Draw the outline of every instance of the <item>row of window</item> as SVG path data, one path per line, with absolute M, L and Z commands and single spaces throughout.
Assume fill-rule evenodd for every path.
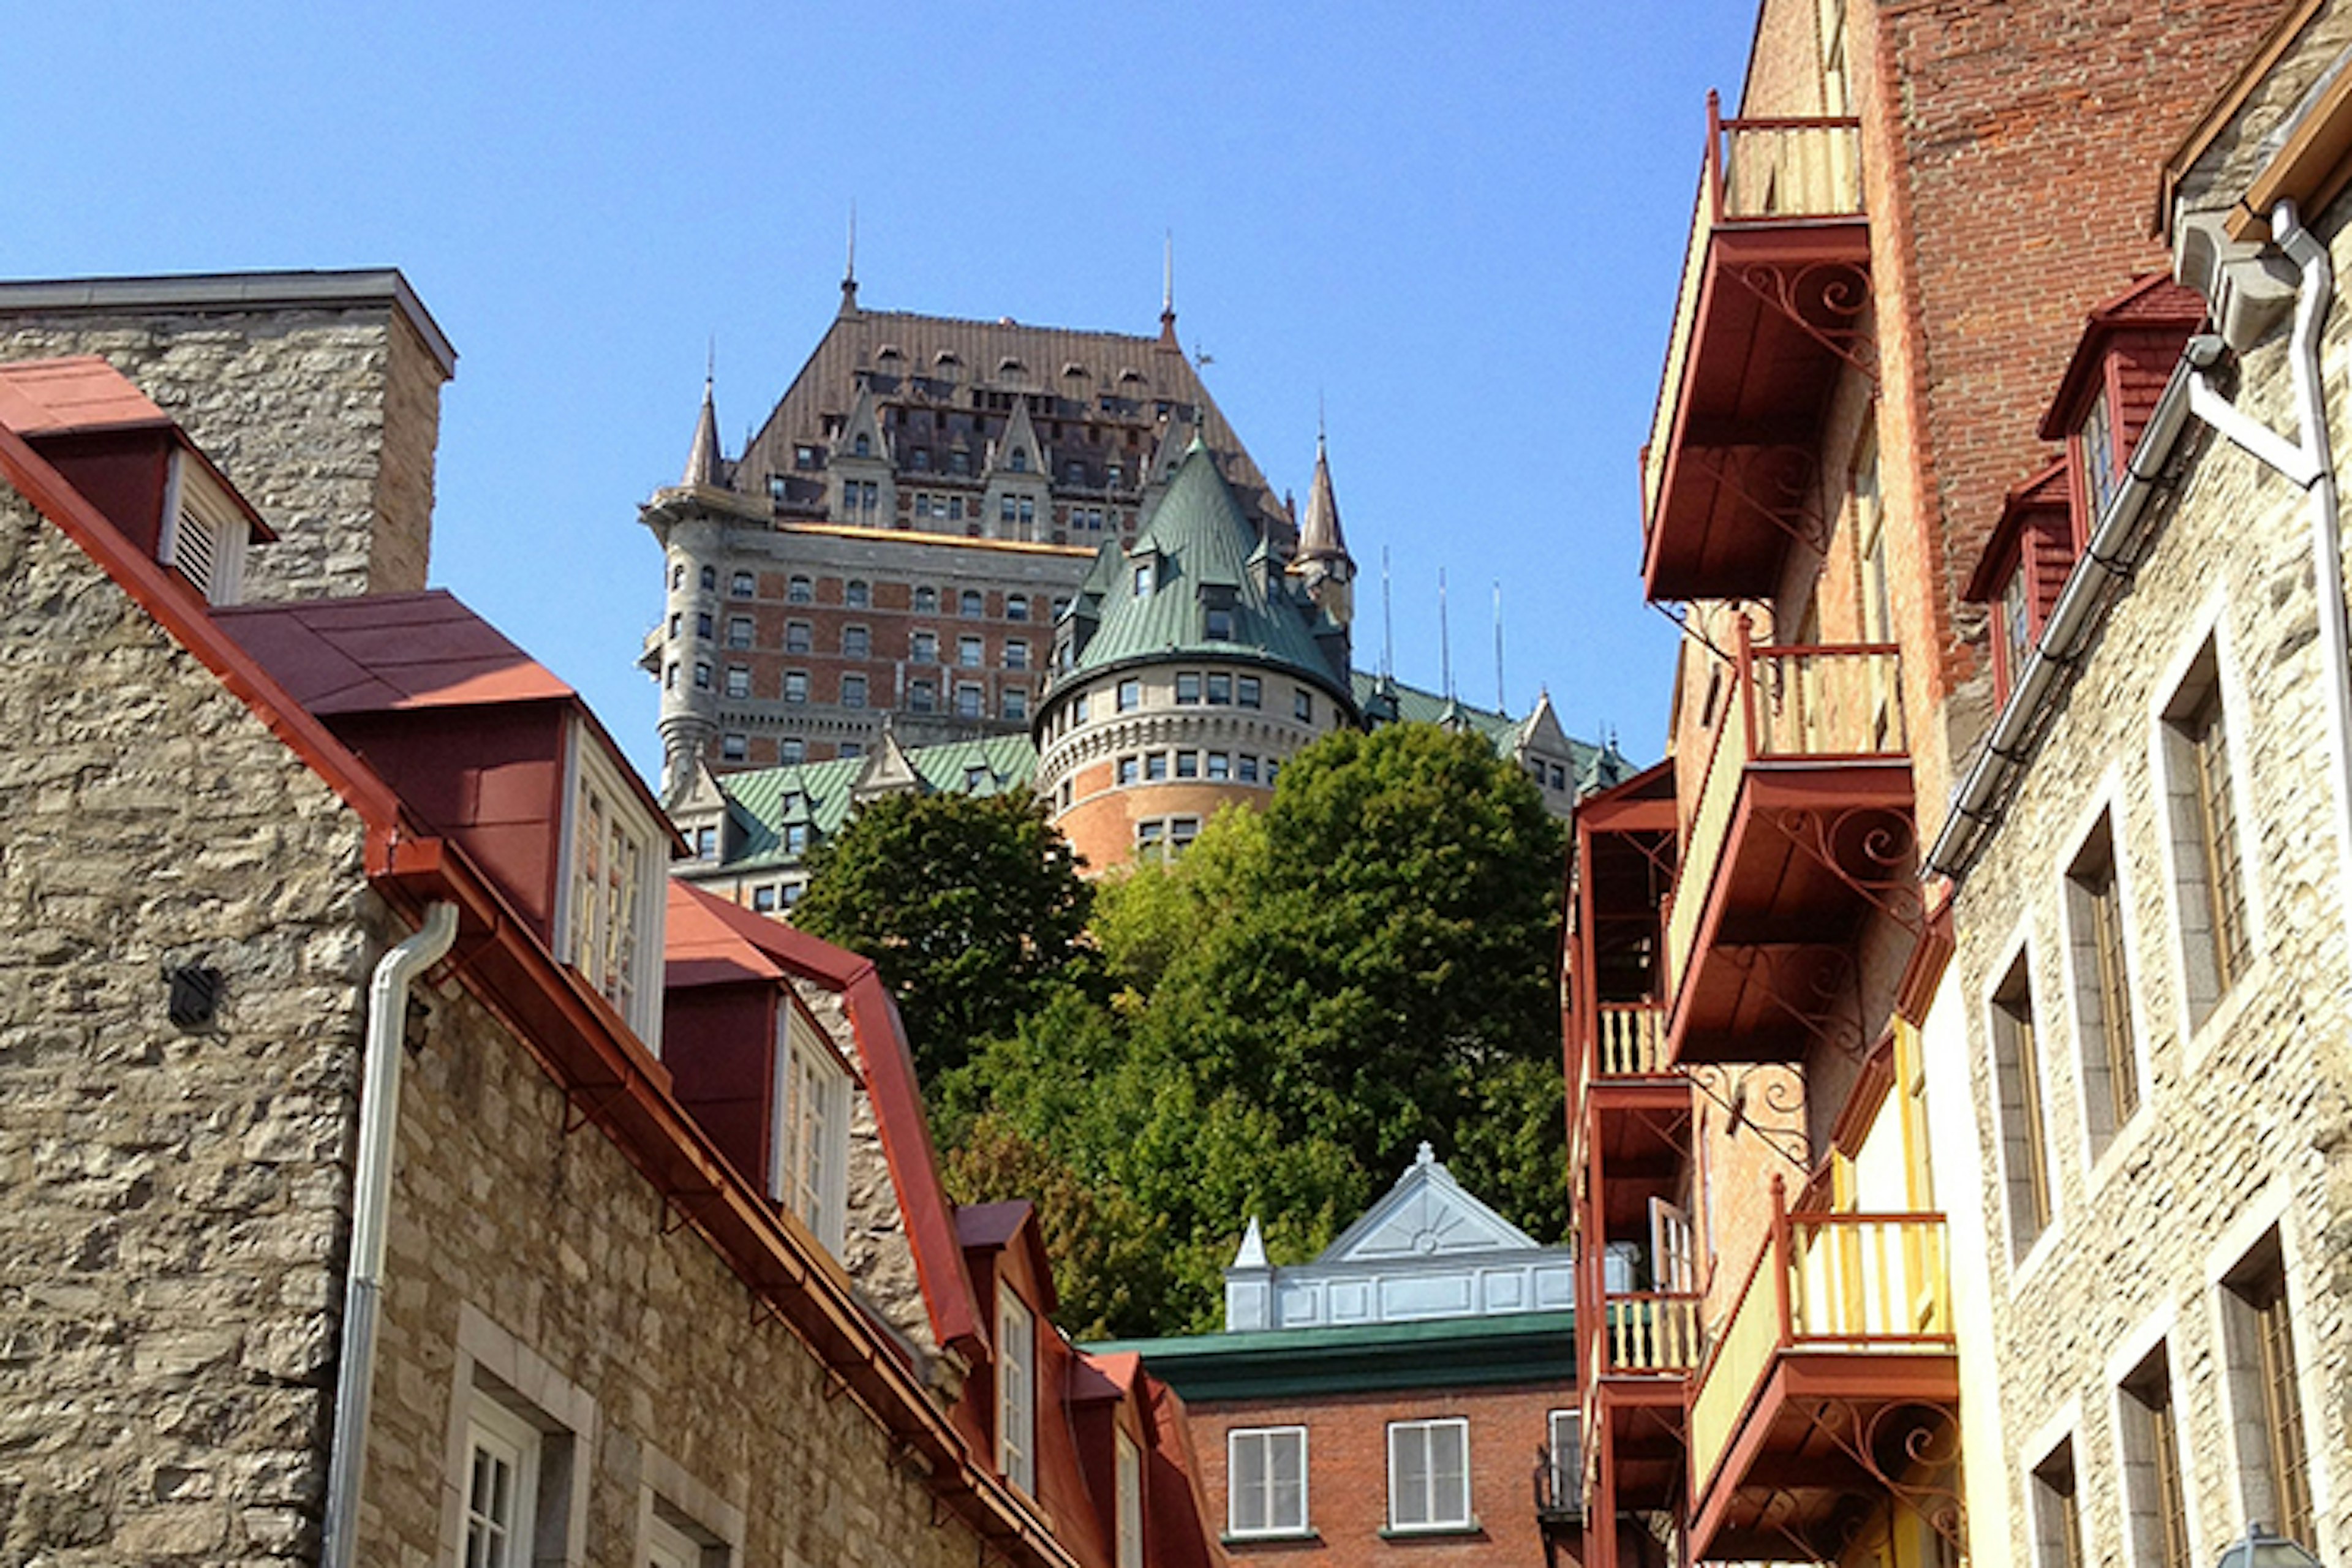
M 1177 779 L 1260 784 L 1271 788 L 1278 776 L 1280 761 L 1268 758 L 1262 766 L 1258 754 L 1249 752 L 1231 753 L 1220 751 L 1158 750 L 1119 757 L 1115 763 L 1115 777 L 1120 786 Z
M 939 614 L 946 605 L 950 612 L 964 618 L 983 618 L 986 614 L 986 595 L 978 588 L 943 591 L 932 585 L 918 585 L 911 590 L 910 607 L 917 614 Z M 787 579 L 785 600 L 789 604 L 816 605 L 816 580 L 797 573 Z M 873 606 L 872 584 L 861 579 L 848 579 L 844 582 L 842 604 L 850 609 Z M 1037 606 L 1029 595 L 1011 594 L 1004 596 L 1003 615 L 1006 620 L 1027 622 Z M 735 571 L 730 577 L 729 596 L 740 601 L 756 597 L 756 575 L 751 571 Z M 702 592 L 717 593 L 718 574 L 714 566 L 701 566 L 698 582 Z M 682 562 L 673 563 L 669 585 L 674 592 L 685 587 L 687 565 Z M 708 639 L 711 635 L 709 616 L 698 620 L 698 634 Z M 1051 602 L 1052 613 L 1057 616 L 1066 601 L 1057 598 Z M 679 619 L 672 616 L 671 636 L 679 635 Z
M 1469 1424 L 1465 1417 L 1444 1416 L 1390 1422 L 1387 1426 L 1387 1528 L 1392 1531 L 1472 1530 L 1479 1525 L 1473 1510 Z M 1290 1426 L 1231 1429 L 1227 1436 L 1227 1534 L 1235 1539 L 1299 1537 L 1313 1533 L 1307 1427 Z M 1549 1415 L 1549 1445 L 1544 1451 L 1553 1468 L 1566 1476 L 1581 1476 L 1577 1451 L 1577 1412 L 1558 1410 Z
M 2217 1293 L 2221 1331 L 2220 1384 L 2249 1518 L 2312 1549 L 2316 1541 L 2312 1475 L 2294 1349 L 2294 1324 L 2279 1238 L 2274 1229 L 2221 1279 Z M 2175 1405 L 2173 1361 L 2168 1347 L 2160 1340 L 2115 1385 L 2116 1479 L 2122 1505 L 2118 1516 L 2132 1562 L 2154 1568 L 2191 1568 L 2190 1494 L 2182 1464 L 2181 1414 Z M 2035 1568 L 2081 1568 L 2090 1561 L 2081 1503 L 2085 1471 L 2094 1458 L 2080 1429 L 2057 1439 L 2030 1468 Z
M 869 678 L 862 672 L 845 672 L 838 678 L 836 705 L 859 710 L 869 706 Z M 906 683 L 905 702 L 910 711 L 926 713 L 940 711 L 938 682 L 918 678 Z M 953 689 L 954 711 L 961 717 L 978 718 L 985 714 L 985 686 L 960 681 Z M 747 666 L 730 665 L 719 688 L 727 699 L 745 701 L 753 698 L 751 672 Z M 786 670 L 779 686 L 782 702 L 801 706 L 810 700 L 810 676 L 808 671 Z M 1000 718 L 1025 722 L 1029 696 L 1023 688 L 1009 688 L 999 696 Z M 699 691 L 713 688 L 713 667 L 706 661 L 696 661 L 692 670 L 693 688 Z M 681 668 L 675 661 L 665 669 L 665 688 L 676 689 Z
M 1182 854 L 1198 837 L 1201 825 L 1199 817 L 1180 816 L 1171 818 L 1140 820 L 1135 824 L 1135 851 L 1138 860 L 1162 858 L 1173 858 Z
M 2161 718 L 2164 818 L 2172 837 L 2173 904 L 2189 1036 L 2200 1030 L 2252 963 L 2248 890 L 2224 701 L 2214 647 L 2209 641 Z M 2144 1050 L 2119 867 L 2116 815 L 2102 812 L 2064 868 L 2062 912 L 2085 1138 L 2094 1164 L 2144 1105 Z M 2030 944 L 2021 946 L 1990 993 L 1988 1019 L 2012 1254 L 2021 1259 L 2053 1222 L 2056 1194 L 2043 1102 L 2046 1006 L 2037 1004 Z

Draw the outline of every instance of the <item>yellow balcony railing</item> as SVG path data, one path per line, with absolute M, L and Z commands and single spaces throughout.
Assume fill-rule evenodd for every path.
M 1719 97 L 1708 95 L 1708 134 L 1682 279 L 1644 463 L 1644 528 L 1654 520 L 1698 310 L 1712 236 L 1721 229 L 1856 218 L 1863 215 L 1859 120 L 1848 118 L 1721 119 Z
M 1625 1005 L 1605 1004 L 1599 1005 L 1597 1023 L 1597 1072 L 1601 1077 L 1654 1076 L 1664 1071 L 1663 1058 L 1663 1009 L 1655 1002 Z
M 1759 763 L 1878 763 L 1902 758 L 1907 750 L 1898 648 L 1891 643 L 1834 646 L 1751 646 L 1746 620 L 1740 621 L 1732 678 L 1685 831 L 1677 875 L 1667 910 L 1665 955 L 1670 994 L 1687 974 L 1697 931 L 1727 845 L 1741 788 L 1750 766 Z
M 1780 1210 L 1780 1188 L 1775 1181 L 1773 1222 L 1725 1330 L 1710 1348 L 1695 1389 L 1688 1423 L 1693 1498 L 1704 1496 L 1779 1356 L 1794 1353 L 1875 1353 L 1948 1349 L 1952 1344 L 1946 1231 L 1942 1215 L 1928 1214 L 1790 1214 Z
M 1606 1297 L 1604 1308 L 1602 1371 L 1612 1375 L 1683 1374 L 1697 1368 L 1701 1349 L 1699 1297 L 1682 1293 L 1631 1293 Z

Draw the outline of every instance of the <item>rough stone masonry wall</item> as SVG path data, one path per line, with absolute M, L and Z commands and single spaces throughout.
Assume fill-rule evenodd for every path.
M 757 1321 L 750 1292 L 689 1226 L 670 1229 L 661 1196 L 594 1125 L 565 1133 L 566 1102 L 558 1086 L 504 1027 L 452 984 L 404 1080 L 375 1401 L 361 1529 L 361 1561 L 402 1566 L 451 1561 L 444 1521 L 462 1328 L 469 1308 L 521 1347 L 526 1363 L 545 1368 L 534 1403 L 563 1404 L 544 1391 L 568 1384 L 594 1403 L 583 1436 L 586 1498 L 583 1535 L 566 1543 L 562 1561 L 619 1568 L 644 1561 L 639 1532 L 653 1493 L 717 1531 L 722 1513 L 741 1517 L 731 1562 L 797 1568 L 970 1568 L 978 1544 L 962 1524 L 934 1515 L 929 1490 L 894 1460 L 890 1439 L 852 1396 L 829 1394 L 825 1370 L 783 1324 Z
M 359 824 L 286 747 L 13 489 L 0 486 L 0 1563 L 291 1563 L 314 1555 L 347 1184 L 343 1167 L 376 907 L 361 877 Z M 226 975 L 226 1005 L 214 1027 L 184 1033 L 167 1022 L 163 967 L 212 964 Z
M 104 356 L 175 419 L 268 521 L 279 537 L 247 557 L 247 598 L 258 600 L 422 590 L 426 581 L 442 371 L 412 326 L 388 305 L 372 308 L 266 310 L 172 314 L 15 313 L 0 317 L 0 359 L 17 360 L 93 353 Z
M 2335 829 L 2307 518 L 2301 491 L 2209 435 L 2180 500 L 2077 677 L 1989 850 L 1961 888 L 1955 911 L 1960 944 L 1949 977 L 1966 1017 L 1988 1224 L 2009 1520 L 1973 1520 L 1979 1560 L 2030 1561 L 2025 1475 L 2072 1401 L 2082 1414 L 2074 1434 L 2084 1540 L 2092 1561 L 2120 1561 L 2123 1518 L 2112 1360 L 2166 1310 L 2201 1561 L 2210 1560 L 2243 1518 L 2224 1419 L 2213 1274 L 2249 1206 L 2282 1195 L 2309 1447 L 2318 1476 L 2326 1558 L 2352 1537 L 2352 1326 L 2343 1260 L 2352 1249 L 2352 977 L 2344 962 L 2344 889 Z M 2242 819 L 2256 958 L 2210 1020 L 2184 1040 L 2179 956 L 2157 770 L 2154 714 L 2216 605 Z M 2090 1159 L 2074 987 L 2066 965 L 2062 879 L 2098 799 L 2114 801 L 2130 970 L 2143 1052 L 2142 1108 L 2096 1163 Z M 2021 1267 L 2009 1249 L 1985 1001 L 2023 935 L 2029 955 L 2057 1218 Z M 2247 359 L 2241 401 L 2276 428 L 2289 428 L 2284 351 L 2275 341 Z M 2351 317 L 2337 310 L 2326 354 L 2338 451 L 2344 450 Z M 2338 236 L 2336 267 L 2352 266 L 2352 243 Z

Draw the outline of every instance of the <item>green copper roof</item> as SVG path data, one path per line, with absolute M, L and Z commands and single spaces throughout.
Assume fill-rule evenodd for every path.
M 865 772 L 868 758 L 857 757 L 740 772 L 725 775 L 720 783 L 747 834 L 735 854 L 725 862 L 727 868 L 746 870 L 797 864 L 801 857 L 785 851 L 783 828 L 793 823 L 807 825 L 814 839 L 837 832 L 851 812 L 854 789 Z M 906 757 L 927 786 L 942 793 L 989 795 L 1028 790 L 1033 782 L 1038 753 L 1026 735 L 1011 734 L 907 748 Z
M 1101 592 L 1098 628 L 1076 653 L 1072 672 L 1084 673 L 1139 659 L 1223 655 L 1286 667 L 1339 694 L 1347 693 L 1316 634 L 1332 624 L 1279 573 L 1250 570 L 1260 541 L 1208 452 L 1196 445 L 1180 462 L 1150 521 L 1113 576 L 1100 561 L 1087 585 Z M 1206 630 L 1212 603 L 1232 612 L 1232 637 L 1212 642 Z M 1149 568 L 1149 580 L 1139 587 L 1139 574 Z
M 1516 720 L 1507 714 L 1476 707 L 1360 669 L 1351 672 L 1353 692 L 1360 709 L 1369 716 L 1376 714 L 1400 721 L 1447 722 L 1450 718 L 1488 740 L 1501 756 L 1511 757 L 1538 721 L 1535 713 Z M 1606 787 L 1638 772 L 1612 745 L 1597 745 L 1565 735 L 1570 770 L 1580 789 Z M 1393 701 L 1395 712 L 1389 716 L 1379 698 L 1384 691 Z
M 1101 1353 L 1138 1352 L 1149 1369 L 1188 1400 L 1293 1396 L 1386 1389 L 1568 1381 L 1575 1372 L 1572 1310 L 1480 1318 L 1187 1336 L 1090 1344 L 1083 1348 Z

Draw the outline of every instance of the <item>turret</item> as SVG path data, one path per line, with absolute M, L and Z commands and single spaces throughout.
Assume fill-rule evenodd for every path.
M 1297 552 L 1290 569 L 1300 580 L 1309 597 L 1344 629 L 1352 624 L 1352 583 L 1356 567 L 1347 550 L 1330 475 L 1325 437 L 1318 428 L 1316 462 L 1306 520 L 1300 529 Z

